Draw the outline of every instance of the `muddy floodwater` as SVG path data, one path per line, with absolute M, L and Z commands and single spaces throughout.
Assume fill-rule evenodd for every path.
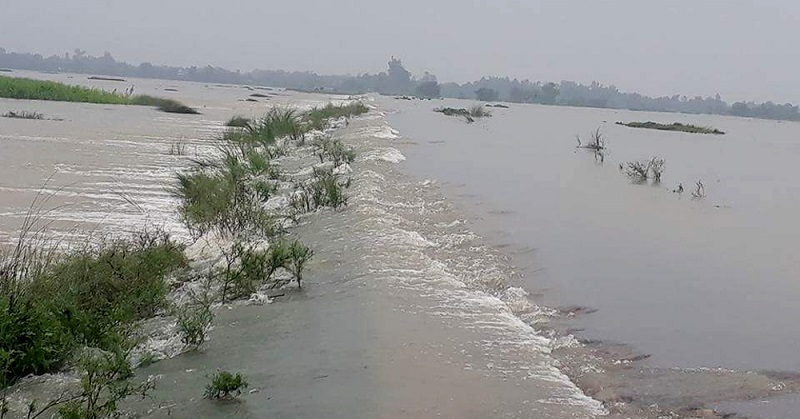
M 800 154 L 800 124 L 737 118 L 521 105 L 492 110 L 494 115 L 471 125 L 430 111 L 437 106 L 469 107 L 470 102 L 397 102 L 398 111 L 389 117 L 393 126 L 413 141 L 401 149 L 408 157 L 405 168 L 410 172 L 440 180 L 494 243 L 512 248 L 526 273 L 525 287 L 546 305 L 578 307 L 582 313 L 569 323 L 576 335 L 588 341 L 628 344 L 640 355 L 650 355 L 643 363 L 658 368 L 718 368 L 745 371 L 800 372 L 800 326 L 796 323 L 800 313 L 800 260 L 795 249 L 800 235 L 800 182 L 793 167 Z M 631 182 L 618 165 L 655 156 L 665 159 L 667 167 L 660 184 Z M 726 135 L 704 135 L 625 128 L 614 122 L 651 121 L 680 122 L 712 126 L 725 131 Z M 588 150 L 576 149 L 575 134 L 587 138 L 598 126 L 607 139 L 607 150 L 602 162 Z M 691 195 L 696 181 L 704 182 L 707 197 L 694 200 Z M 682 183 L 685 193 L 672 193 Z
M 302 291 L 291 289 L 270 304 L 221 306 L 204 349 L 163 360 L 137 370 L 139 377 L 158 376 L 158 390 L 146 401 L 125 403 L 125 409 L 152 418 L 364 417 L 591 418 L 717 417 L 727 411 L 743 417 L 790 418 L 799 410 L 800 288 L 796 243 L 800 235 L 800 183 L 793 168 L 800 154 L 800 124 L 734 118 L 522 105 L 491 109 L 494 115 L 471 124 L 432 111 L 437 106 L 470 107 L 466 101 L 407 101 L 367 94 L 361 98 L 372 110 L 331 134 L 356 150 L 348 206 L 340 211 L 323 210 L 305 217 L 290 231 L 314 249 Z M 157 80 L 97 81 L 78 75 L 14 72 L 20 75 L 123 91 L 133 85 L 136 93 L 174 98 L 198 109 L 201 115 L 169 115 L 147 107 L 99 105 L 0 99 L 0 111 L 37 111 L 47 120 L 0 119 L 0 244 L 12 243 L 32 201 L 46 197 L 42 218 L 52 235 L 69 243 L 131 231 L 145 224 L 159 224 L 181 240 L 190 240 L 176 213 L 177 204 L 170 191 L 177 173 L 213 150 L 213 138 L 232 115 L 259 116 L 275 105 L 306 109 L 348 97 L 294 93 L 277 89 Z M 251 385 L 241 402 L 217 404 L 201 398 L 208 375 L 221 368 L 244 372 Z M 630 129 L 613 123 L 650 120 L 710 125 L 728 134 L 715 136 Z M 661 183 L 631 182 L 618 165 L 656 156 L 667 161 Z M 575 134 L 586 137 L 599 126 L 608 140 L 603 159 L 576 147 Z M 13 393 L 44 397 L 57 377 L 26 381 Z M 302 160 L 291 155 L 276 162 L 286 171 L 302 170 Z M 690 195 L 699 180 L 705 185 L 706 196 L 697 200 Z

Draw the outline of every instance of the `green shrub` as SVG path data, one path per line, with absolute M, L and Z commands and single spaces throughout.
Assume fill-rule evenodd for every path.
M 250 126 L 251 119 L 241 116 L 232 116 L 225 124 L 225 126 L 230 127 L 242 128 L 246 128 Z
M 216 373 L 212 376 L 210 381 L 205 388 L 204 398 L 215 400 L 231 400 L 237 397 L 241 394 L 242 390 L 246 389 L 249 385 L 243 376 L 239 373 L 234 374 L 228 371 L 223 370 Z
M 141 95 L 130 98 L 130 104 L 155 107 L 164 112 L 170 113 L 193 114 L 200 114 L 196 109 L 187 106 L 175 100 L 155 97 L 146 95 Z
M 254 189 L 248 172 L 249 168 L 237 156 L 229 155 L 215 169 L 197 169 L 187 174 L 179 174 L 175 194 L 180 200 L 179 211 L 184 222 L 192 233 L 197 236 L 213 230 L 227 237 L 234 237 L 244 234 L 260 234 L 273 235 L 275 227 L 272 217 L 260 205 L 267 191 L 262 187 L 258 190 Z
M 286 267 L 294 276 L 298 284 L 298 288 L 302 288 L 302 274 L 305 268 L 305 264 L 313 257 L 313 250 L 299 241 L 293 241 L 289 247 L 290 258 Z
M 326 160 L 330 161 L 337 167 L 344 163 L 351 163 L 354 161 L 356 154 L 352 148 L 346 146 L 338 139 L 334 140 L 327 138 L 317 141 L 314 145 L 317 150 L 317 155 L 321 163 L 322 163 Z
M 328 127 L 330 120 L 344 117 L 348 118 L 364 114 L 368 112 L 369 108 L 360 102 L 354 102 L 346 105 L 334 105 L 330 103 L 324 107 L 320 108 L 315 108 L 305 113 L 302 118 L 307 127 L 313 130 L 322 130 Z
M 323 170 L 315 169 L 315 175 L 308 189 L 311 197 L 314 208 L 326 206 L 337 209 L 343 206 L 347 205 L 347 199 L 344 190 L 350 183 L 340 181 L 339 176 L 335 175 L 331 170 Z
M 182 308 L 178 315 L 176 324 L 181 337 L 181 341 L 184 345 L 198 347 L 204 343 L 206 339 L 206 333 L 213 320 L 214 315 L 209 305 L 201 304 L 193 304 L 186 307 Z
M 0 299 L 0 353 L 9 356 L 9 367 L 3 371 L 2 382 L 10 383 L 28 374 L 40 374 L 57 370 L 77 345 L 85 345 L 106 349 L 117 347 L 129 335 L 131 325 L 137 320 L 152 316 L 167 306 L 166 297 L 168 290 L 164 277 L 176 269 L 186 265 L 182 247 L 176 244 L 164 233 L 145 232 L 126 240 L 119 240 L 61 255 L 32 254 L 50 258 L 45 261 L 37 260 L 15 261 L 13 254 L 5 257 L 1 263 L 0 282 L 4 291 Z
M 62 405 L 58 410 L 61 419 L 96 419 L 118 417 L 119 413 L 119 403 L 131 396 L 145 397 L 155 387 L 154 382 L 150 380 L 140 383 L 132 383 L 133 373 L 126 353 L 122 348 L 111 352 L 95 350 L 90 350 L 82 356 L 79 365 L 82 375 L 80 385 L 80 392 L 74 399 Z

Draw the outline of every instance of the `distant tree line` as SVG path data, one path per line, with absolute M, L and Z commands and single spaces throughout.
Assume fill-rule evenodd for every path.
M 535 82 L 504 77 L 490 77 L 467 83 L 439 83 L 434 75 L 426 72 L 422 77 L 416 78 L 404 68 L 400 60 L 393 58 L 389 61 L 387 71 L 376 74 L 344 75 L 322 75 L 307 71 L 257 70 L 249 72 L 233 71 L 214 66 L 196 67 L 182 67 L 155 65 L 147 62 L 135 65 L 115 60 L 108 52 L 98 57 L 89 55 L 79 49 L 61 56 L 56 55 L 45 57 L 39 54 L 8 52 L 0 47 L 0 67 L 50 72 L 71 72 L 112 76 L 152 78 L 201 82 L 258 85 L 313 91 L 321 91 L 353 94 L 371 92 L 393 95 L 412 95 L 425 98 L 445 97 L 491 101 L 621 109 L 645 111 L 725 115 L 782 120 L 800 120 L 800 112 L 797 105 L 789 104 L 738 102 L 729 105 L 718 96 L 712 97 L 690 97 L 678 95 L 659 97 L 649 97 L 634 93 L 621 92 L 613 85 L 607 86 L 594 82 L 588 85 L 567 81 L 556 83 Z

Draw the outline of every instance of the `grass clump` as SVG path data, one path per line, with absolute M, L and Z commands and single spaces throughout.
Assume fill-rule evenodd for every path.
M 344 190 L 349 187 L 351 182 L 350 180 L 342 180 L 339 175 L 335 174 L 332 169 L 314 169 L 314 176 L 306 182 L 295 186 L 295 192 L 290 198 L 290 206 L 297 214 L 315 211 L 321 207 L 329 207 L 334 209 L 338 209 L 347 205 L 348 198 Z
M 598 127 L 596 130 L 590 133 L 589 139 L 584 145 L 584 142 L 579 135 L 576 135 L 577 145 L 578 148 L 584 148 L 592 150 L 596 152 L 600 152 L 606 148 L 605 142 L 605 137 Z
M 450 107 L 438 108 L 434 109 L 434 113 L 435 112 L 441 113 L 448 116 L 455 116 L 464 117 L 467 122 L 470 123 L 474 122 L 475 118 L 488 117 L 492 114 L 481 105 L 475 105 L 469 109 L 461 108 L 454 108 Z
M 1 116 L 8 118 L 27 119 L 36 120 L 40 120 L 45 119 L 43 115 L 37 112 L 19 111 L 9 111 Z
M 225 124 L 225 126 L 229 127 L 242 128 L 246 128 L 250 126 L 251 120 L 252 119 L 241 116 L 232 116 Z
M 713 127 L 692 125 L 675 122 L 671 124 L 664 124 L 651 121 L 646 122 L 632 122 L 628 123 L 618 122 L 616 124 L 628 127 L 669 131 L 674 131 L 692 133 L 707 134 L 722 135 L 726 133 Z
M 208 169 L 197 168 L 190 173 L 178 175 L 178 184 L 174 193 L 180 199 L 179 210 L 182 219 L 189 230 L 197 237 L 211 231 L 215 231 L 225 237 L 234 237 L 264 233 L 269 233 L 273 227 L 272 217 L 259 205 L 266 198 L 262 191 L 256 191 L 250 183 L 246 165 L 241 161 L 229 158 L 221 167 Z
M 331 120 L 342 118 L 348 118 L 361 115 L 368 112 L 369 108 L 361 102 L 355 102 L 345 105 L 335 105 L 331 103 L 321 108 L 315 108 L 307 112 L 303 116 L 303 120 L 309 130 L 323 130 L 328 127 Z
M 155 107 L 163 112 L 185 114 L 199 114 L 199 112 L 195 109 L 185 105 L 175 100 L 156 97 L 145 95 L 130 97 L 129 104 Z
M 241 373 L 233 373 L 223 370 L 217 372 L 210 377 L 210 381 L 207 385 L 204 394 L 204 398 L 215 400 L 232 400 L 238 397 L 249 385 Z
M 322 164 L 327 160 L 333 163 L 335 167 L 337 167 L 345 163 L 351 163 L 354 161 L 356 154 L 352 148 L 345 146 L 339 139 L 335 140 L 328 138 L 323 138 L 314 143 L 314 147 L 316 148 L 316 153 Z

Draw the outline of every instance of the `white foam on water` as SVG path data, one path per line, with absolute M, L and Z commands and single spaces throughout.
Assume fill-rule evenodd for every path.
M 396 164 L 406 160 L 406 158 L 400 151 L 395 148 L 391 147 L 380 148 L 382 149 L 371 150 L 364 153 L 361 160 L 377 160 L 384 161 Z
M 487 336 L 486 340 L 475 343 L 490 361 L 485 365 L 464 365 L 464 369 L 473 369 L 512 380 L 538 380 L 549 383 L 550 397 L 540 399 L 539 403 L 582 407 L 589 415 L 600 416 L 609 414 L 601 403 L 587 396 L 565 375 L 558 369 L 558 362 L 550 354 L 553 348 L 572 343 L 568 341 L 554 341 L 538 333 L 531 325 L 551 315 L 553 310 L 541 308 L 532 303 L 526 290 L 508 286 L 508 280 L 513 274 L 502 257 L 481 243 L 481 238 L 467 228 L 463 219 L 456 216 L 447 202 L 430 194 L 436 194 L 435 181 L 412 182 L 403 180 L 399 175 L 388 181 L 389 172 L 376 166 L 385 161 L 396 163 L 406 159 L 399 151 L 385 144 L 399 134 L 384 127 L 385 120 L 370 119 L 367 128 L 360 128 L 352 141 L 361 143 L 361 167 L 356 169 L 352 200 L 355 210 L 362 218 L 349 227 L 358 231 L 357 240 L 363 241 L 363 257 L 374 280 L 409 292 L 426 300 L 417 307 L 410 303 L 401 309 L 410 313 L 423 313 L 451 321 L 461 328 Z M 379 132 L 385 132 L 393 135 L 374 135 Z

